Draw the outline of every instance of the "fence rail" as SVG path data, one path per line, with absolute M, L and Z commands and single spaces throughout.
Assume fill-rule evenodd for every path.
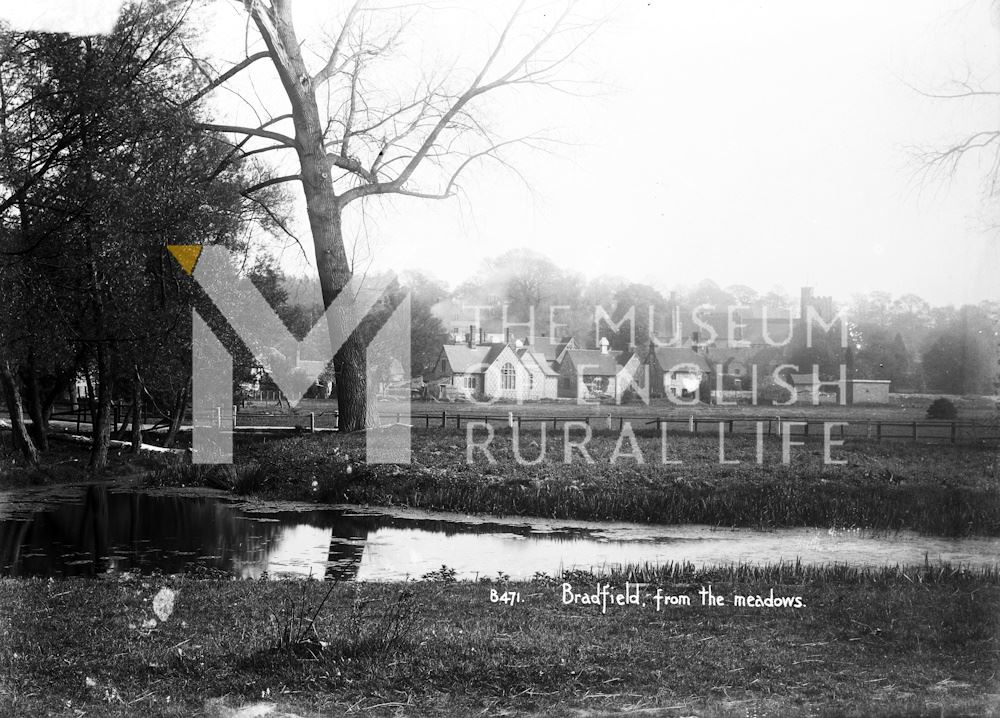
M 980 420 L 923 420 L 911 421 L 841 417 L 792 417 L 732 415 L 644 416 L 587 415 L 563 416 L 522 415 L 511 412 L 499 414 L 451 413 L 444 411 L 419 413 L 383 412 L 379 415 L 383 423 L 406 423 L 417 429 L 444 428 L 463 430 L 472 422 L 486 423 L 494 427 L 508 427 L 516 424 L 519 429 L 538 431 L 541 424 L 556 431 L 563 429 L 567 423 L 582 423 L 597 429 L 621 431 L 628 422 L 634 430 L 650 430 L 697 434 L 717 434 L 720 430 L 729 435 L 758 433 L 758 423 L 763 434 L 776 437 L 786 431 L 793 437 L 823 437 L 828 425 L 832 438 L 935 440 L 953 443 L 988 440 L 1000 440 L 1000 423 Z M 288 414 L 265 414 L 237 412 L 235 424 L 238 429 L 267 429 L 333 430 L 337 427 L 338 411 L 318 413 Z
M 784 432 L 795 438 L 823 437 L 827 426 L 834 439 L 921 440 L 957 443 L 980 441 L 1000 441 L 1000 422 L 991 419 L 913 420 L 839 417 L 707 414 L 626 416 L 609 414 L 569 415 L 517 414 L 513 412 L 493 413 L 443 412 L 419 412 L 408 415 L 402 412 L 386 411 L 378 413 L 381 423 L 405 423 L 416 429 L 447 428 L 463 430 L 472 422 L 486 423 L 497 429 L 515 425 L 526 431 L 538 431 L 540 426 L 556 431 L 564 429 L 567 423 L 582 423 L 598 430 L 621 431 L 628 422 L 635 431 L 648 430 L 707 435 L 722 432 L 728 435 L 756 434 L 759 428 L 764 435 L 779 436 Z M 212 426 L 239 431 L 333 431 L 337 428 L 339 412 L 266 413 L 241 410 L 234 406 L 221 408 L 197 417 L 188 412 L 183 423 L 187 428 L 193 425 Z M 84 406 L 71 410 L 54 412 L 52 418 L 75 422 L 78 430 L 91 419 Z M 144 417 L 147 428 L 168 426 L 169 422 L 163 417 L 148 415 Z M 127 413 L 117 406 L 113 414 L 113 428 L 119 428 Z

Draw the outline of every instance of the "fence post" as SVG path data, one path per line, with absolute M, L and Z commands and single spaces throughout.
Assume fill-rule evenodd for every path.
M 913 439 L 916 440 L 917 438 L 917 428 L 918 426 L 916 421 L 915 420 L 912 424 Z
M 234 433 L 237 426 L 238 414 L 238 410 L 237 405 L 234 404 L 232 407 L 232 426 Z
M 310 418 L 310 433 L 315 433 L 316 429 L 315 416 L 315 412 L 310 412 L 309 416 Z
M 876 441 L 880 442 L 882 438 L 882 422 L 878 421 L 876 424 Z
M 455 418 L 456 418 L 456 427 L 457 429 L 461 429 L 461 414 L 457 414 Z
M 952 420 L 950 428 L 950 439 L 951 443 L 956 443 L 956 423 Z
M 221 431 L 222 427 L 221 411 L 221 407 L 216 407 L 216 428 Z
M 446 412 L 447 411 L 443 410 L 441 416 L 441 427 L 444 428 L 446 427 Z

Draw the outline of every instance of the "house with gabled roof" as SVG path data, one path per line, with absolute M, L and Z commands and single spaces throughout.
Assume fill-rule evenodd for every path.
M 654 343 L 650 347 L 646 359 L 646 364 L 649 368 L 650 396 L 655 397 L 675 396 L 686 397 L 696 393 L 704 376 L 710 372 L 711 368 L 705 355 L 697 350 L 697 347 L 685 346 L 659 346 Z
M 611 351 L 607 338 L 601 338 L 601 349 L 567 349 L 559 366 L 559 396 L 578 399 L 613 399 L 619 402 L 629 389 L 641 385 L 640 371 L 642 363 L 641 357 L 633 352 L 621 352 Z
M 519 344 L 514 346 L 504 343 L 475 344 L 470 339 L 464 344 L 452 344 L 443 346 L 434 367 L 429 384 L 429 391 L 435 398 L 448 400 L 465 399 L 479 399 L 535 400 L 545 398 L 555 398 L 558 376 L 541 354 Z

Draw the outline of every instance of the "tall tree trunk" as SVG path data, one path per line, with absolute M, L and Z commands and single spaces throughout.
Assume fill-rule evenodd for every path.
M 98 343 L 96 348 L 97 366 L 97 406 L 93 421 L 92 437 L 93 441 L 90 458 L 90 468 L 95 471 L 103 470 L 107 466 L 110 437 L 111 432 L 113 383 L 110 357 L 107 346 L 103 343 Z
M 131 453 L 136 454 L 140 453 L 142 442 L 142 389 L 141 380 L 137 369 L 136 370 L 132 388 L 132 413 L 131 436 Z
M 180 391 L 176 393 L 173 408 L 169 430 L 165 442 L 164 446 L 171 449 L 174 445 L 187 407 L 188 391 L 188 383 Z
M 19 449 L 31 465 L 37 465 L 39 459 L 37 449 L 26 427 L 24 420 L 24 412 L 17 380 L 8 362 L 5 360 L 0 362 L 0 383 L 2 383 L 12 427 L 13 441 L 15 447 Z
M 347 256 L 342 230 L 342 209 L 332 184 L 331 165 L 325 145 L 325 128 L 321 120 L 314 88 L 301 53 L 300 44 L 293 26 L 290 6 L 285 2 L 274 2 L 271 7 L 273 15 L 265 8 L 252 5 L 251 14 L 261 33 L 291 104 L 297 152 L 311 233 L 313 239 L 324 307 L 328 307 L 350 281 L 353 269 Z M 352 338 L 347 341 L 334 358 L 337 383 L 339 426 L 340 431 L 352 431 L 364 428 L 366 419 L 366 375 L 364 346 Z M 344 335 L 344 327 L 331 327 L 331 335 Z M 330 317 L 331 324 L 337 323 L 337 317 Z
M 21 372 L 21 376 L 25 387 L 27 412 L 32 424 L 32 436 L 40 452 L 46 452 L 48 448 L 47 431 L 48 427 L 43 408 L 42 396 L 39 385 L 37 368 L 34 357 L 30 357 L 28 362 Z
M 366 362 L 366 345 L 356 332 L 343 346 L 335 357 L 338 416 L 338 429 L 342 432 L 356 431 L 364 429 L 368 421 Z

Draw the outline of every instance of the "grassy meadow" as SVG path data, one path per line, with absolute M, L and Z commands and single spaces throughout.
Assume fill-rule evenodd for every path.
M 695 569 L 689 566 L 638 567 L 607 579 L 611 595 L 623 591 L 628 578 L 648 584 L 636 594 L 646 605 L 601 606 L 564 602 L 563 580 L 577 593 L 596 593 L 599 578 L 584 573 L 524 582 L 452 583 L 446 570 L 415 584 L 326 584 L 315 581 L 244 581 L 125 575 L 97 580 L 0 580 L 0 715 L 231 716 L 241 706 L 256 716 L 268 705 L 285 715 L 449 716 L 454 715 L 592 716 L 631 714 L 663 716 L 987 716 L 1000 707 L 998 681 L 1000 575 L 995 571 L 968 572 L 942 568 L 868 570 L 787 567 Z M 734 595 L 768 596 L 801 598 L 802 608 L 729 606 Z M 158 619 L 154 608 L 164 587 L 173 592 L 170 615 Z M 657 593 L 689 597 L 692 605 L 654 605 Z M 702 606 L 699 591 L 708 585 L 725 606 Z M 517 592 L 520 601 L 509 605 L 491 600 Z

